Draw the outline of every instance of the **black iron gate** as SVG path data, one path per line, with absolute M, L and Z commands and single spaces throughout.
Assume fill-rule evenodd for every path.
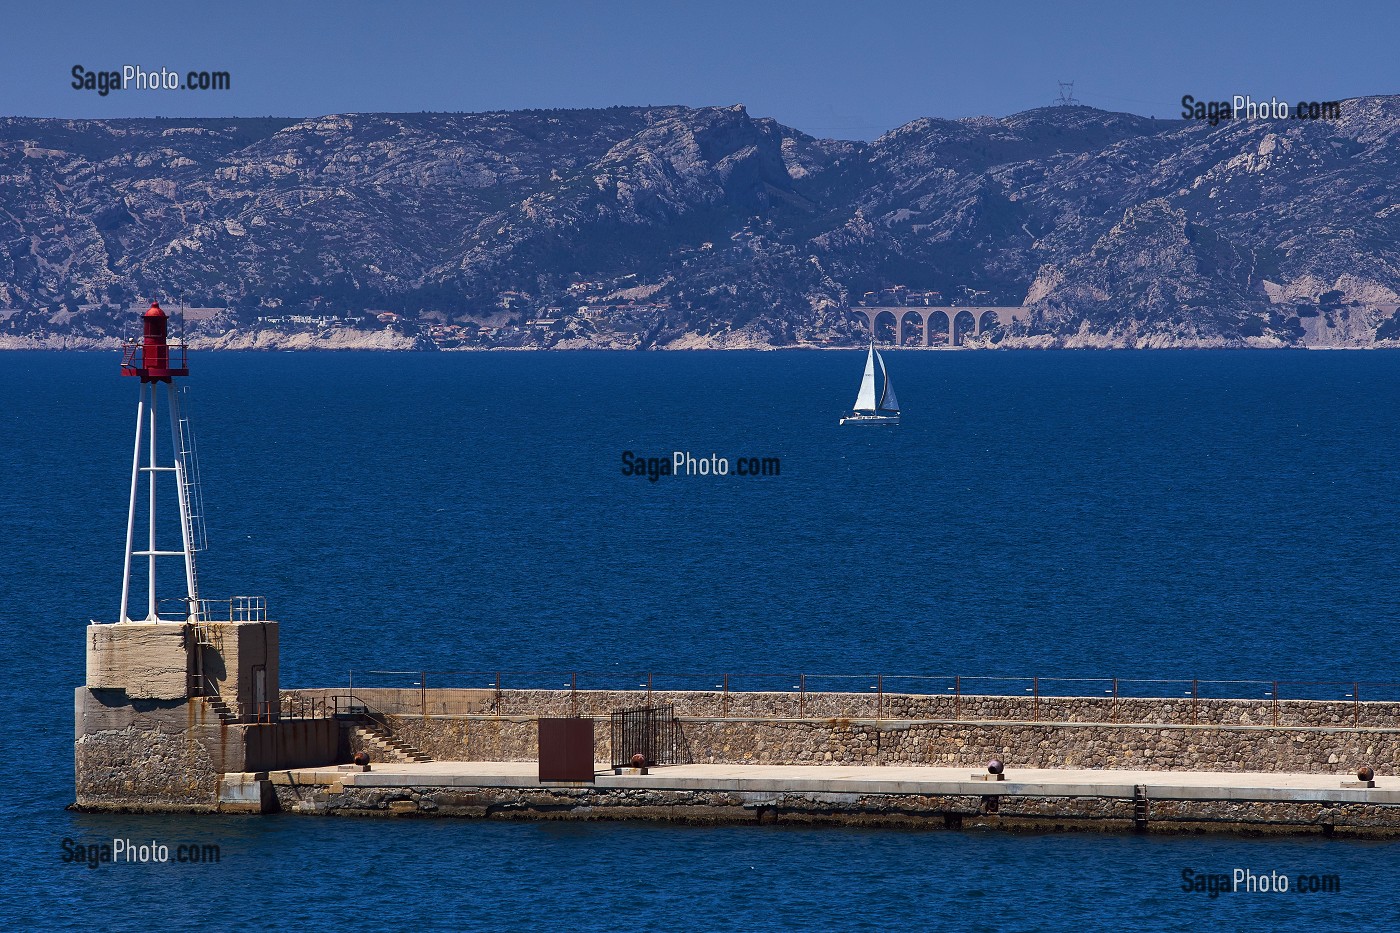
M 614 769 L 633 766 L 634 756 L 641 754 L 645 767 L 683 763 L 683 754 L 673 706 L 624 709 L 611 713 L 611 764 Z

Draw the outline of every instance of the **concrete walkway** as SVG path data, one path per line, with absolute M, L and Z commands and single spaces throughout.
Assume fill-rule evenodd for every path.
M 364 787 L 579 787 L 741 792 L 748 794 L 883 794 L 1134 798 L 1136 786 L 1143 786 L 1149 799 L 1271 801 L 1400 804 L 1400 777 L 1377 777 L 1375 788 L 1343 787 L 1355 775 L 1240 772 L 1147 771 L 1070 769 L 1008 769 L 1005 781 L 976 781 L 970 768 L 768 765 L 684 765 L 653 768 L 648 775 L 629 773 L 618 775 L 600 765 L 594 784 L 539 783 L 536 762 L 435 762 L 374 764 L 368 773 L 330 767 L 274 772 L 269 776 L 274 784 L 329 785 Z

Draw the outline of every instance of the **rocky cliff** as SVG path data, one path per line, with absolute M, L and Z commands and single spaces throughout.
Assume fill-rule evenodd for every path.
M 1371 346 L 1400 340 L 1399 97 L 1343 101 L 1340 120 L 1166 121 L 1079 107 L 1047 108 L 1001 118 L 914 121 L 870 143 L 816 139 L 743 109 L 663 107 L 472 114 L 343 114 L 310 119 L 0 120 L 0 346 L 106 344 L 130 318 L 127 307 L 152 295 L 212 310 L 190 326 L 210 346 L 681 347 L 848 345 L 859 340 L 865 320 L 844 310 L 861 301 L 898 305 L 911 290 L 930 303 L 1027 305 L 1026 319 L 970 342 L 1008 346 Z

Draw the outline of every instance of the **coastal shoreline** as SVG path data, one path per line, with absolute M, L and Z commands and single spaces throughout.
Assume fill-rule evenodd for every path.
M 189 349 L 196 352 L 306 352 L 445 353 L 532 352 L 565 353 L 616 352 L 706 352 L 859 351 L 868 344 L 859 341 L 848 344 L 804 343 L 777 345 L 758 342 L 644 346 L 615 345 L 519 346 L 479 346 L 441 347 L 422 339 L 400 334 L 371 333 L 362 339 L 321 340 L 310 334 L 267 335 L 263 334 L 238 335 L 237 339 L 190 338 Z M 1400 340 L 1330 344 L 1291 344 L 1274 341 L 1196 341 L 1148 340 L 1129 342 L 1110 339 L 1085 338 L 1069 337 L 1009 338 L 1000 342 L 955 347 L 877 344 L 880 349 L 925 352 L 950 352 L 1039 350 L 1136 351 L 1169 350 L 1400 350 Z M 29 337 L 0 336 L 0 352 L 111 352 L 120 350 L 124 342 L 114 337 L 95 338 Z

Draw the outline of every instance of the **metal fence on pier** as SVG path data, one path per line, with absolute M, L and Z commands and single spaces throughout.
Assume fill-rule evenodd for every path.
M 973 718 L 982 700 L 1018 698 L 1028 702 L 1029 719 L 1055 721 L 1066 700 L 1100 700 L 1110 722 L 1131 704 L 1147 701 L 1189 703 L 1190 722 L 1206 724 L 1212 711 L 1212 701 L 1256 701 L 1274 725 L 1278 725 L 1282 704 L 1306 701 L 1338 703 L 1350 710 L 1354 724 L 1361 723 L 1363 702 L 1400 702 L 1400 682 L 1354 680 L 1149 678 L 886 674 L 632 672 L 619 670 L 606 671 L 351 670 L 349 693 L 356 688 L 393 688 L 419 691 L 426 712 L 428 689 L 449 688 L 492 691 L 499 697 L 505 690 L 568 691 L 576 713 L 581 693 L 601 691 L 640 693 L 649 707 L 655 694 L 706 693 L 719 696 L 723 716 L 729 714 L 731 695 L 739 693 L 782 693 L 797 696 L 799 713 L 805 713 L 809 699 L 837 694 L 869 696 L 869 711 L 877 718 L 888 718 L 892 699 L 947 697 L 953 719 Z

